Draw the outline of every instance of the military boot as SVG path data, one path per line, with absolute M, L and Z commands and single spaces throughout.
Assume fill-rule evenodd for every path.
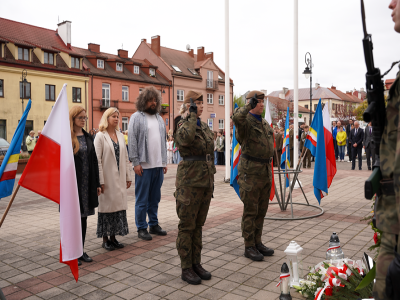
M 261 243 L 257 244 L 256 243 L 256 247 L 259 252 L 264 256 L 272 256 L 274 254 L 274 250 L 272 249 L 267 247 Z
M 255 246 L 250 246 L 252 247 L 246 247 L 245 249 L 244 256 L 251 259 L 251 260 L 255 261 L 259 261 L 263 260 L 264 255 L 260 253 Z
M 182 269 L 182 272 L 181 279 L 193 285 L 197 285 L 201 283 L 201 278 L 194 272 L 193 268 L 185 268 L 187 269 Z
M 194 264 L 193 267 L 194 272 L 203 280 L 207 280 L 211 279 L 211 273 L 205 270 L 201 265 L 202 264 Z

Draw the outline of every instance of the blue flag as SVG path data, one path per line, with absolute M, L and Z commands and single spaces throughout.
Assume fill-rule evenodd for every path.
M 308 134 L 305 142 L 304 147 L 310 149 L 311 153 L 315 158 L 314 174 L 313 179 L 314 193 L 320 205 L 321 200 L 328 192 L 328 183 L 326 161 L 324 130 L 322 111 L 321 99 L 320 99 Z
M 13 189 L 17 170 L 22 141 L 25 129 L 26 120 L 31 106 L 31 101 L 30 99 L 18 124 L 17 128 L 15 132 L 8 150 L 6 154 L 0 167 L 0 198 L 6 197 L 12 194 Z
M 240 199 L 240 197 L 239 186 L 237 181 L 238 179 L 238 167 L 240 159 L 241 151 L 240 145 L 237 140 L 235 134 L 235 126 L 233 126 L 232 148 L 231 161 L 230 187 L 231 186 L 234 188 L 236 192 Z M 235 102 L 235 104 L 234 111 L 238 106 Z
M 290 119 L 289 110 L 289 106 L 287 109 L 287 113 L 285 125 L 285 129 L 284 134 L 282 151 L 281 160 L 281 169 L 285 170 L 286 169 L 285 165 L 285 161 L 289 170 L 290 168 L 290 160 L 289 141 L 289 117 Z M 286 187 L 289 187 L 289 178 L 287 173 L 286 176 Z

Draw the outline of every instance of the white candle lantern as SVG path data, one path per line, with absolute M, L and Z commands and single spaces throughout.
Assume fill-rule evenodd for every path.
M 303 248 L 294 241 L 291 241 L 289 245 L 284 252 L 286 253 L 287 259 L 288 263 L 289 261 L 290 282 L 290 286 L 294 285 L 299 286 L 299 279 L 303 277 L 302 270 L 302 266 L 301 253 L 303 249 Z
M 283 263 L 281 270 L 280 280 L 278 284 L 280 287 L 281 295 L 280 293 L 279 300 L 292 300 L 292 298 L 290 294 L 290 286 L 289 282 L 290 280 L 289 269 L 286 263 Z

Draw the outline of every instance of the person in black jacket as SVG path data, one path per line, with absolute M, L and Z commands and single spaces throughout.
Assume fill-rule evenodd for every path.
M 360 170 L 362 170 L 362 154 L 363 144 L 364 132 L 362 128 L 359 128 L 359 122 L 355 120 L 354 124 L 355 128 L 351 131 L 350 139 L 352 144 L 352 152 L 353 156 L 352 157 L 352 170 L 356 169 L 355 168 L 355 160 L 358 155 L 359 169 Z
M 353 120 L 349 119 L 349 124 L 346 125 L 346 133 L 347 139 L 346 137 L 347 143 L 347 153 L 349 157 L 349 160 L 351 163 L 352 159 L 352 149 L 350 137 L 352 127 L 351 129 L 351 127 L 353 124 Z
M 82 241 L 84 247 L 87 225 L 87 216 L 95 214 L 95 208 L 98 207 L 98 197 L 101 193 L 98 164 L 92 136 L 83 129 L 87 120 L 86 112 L 84 108 L 80 106 L 73 106 L 69 112 L 72 144 L 74 153 L 75 166 L 78 190 L 81 215 Z M 84 252 L 82 256 L 78 260 L 78 265 L 82 265 L 82 261 L 89 262 L 94 261 Z

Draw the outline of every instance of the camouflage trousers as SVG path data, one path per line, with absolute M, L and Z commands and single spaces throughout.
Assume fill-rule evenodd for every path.
M 245 247 L 250 247 L 263 242 L 261 241 L 264 219 L 267 212 L 269 203 L 269 197 L 271 190 L 272 183 L 270 177 L 254 176 L 255 175 L 250 176 L 246 174 L 247 176 L 239 176 L 239 182 L 238 180 L 240 197 L 244 205 L 242 220 L 241 224 L 242 234 L 245 243 Z
M 303 168 L 311 168 L 311 153 L 309 149 L 305 149 L 304 151 L 306 152 L 303 160 Z
M 177 250 L 181 260 L 181 265 L 182 269 L 191 268 L 193 264 L 197 264 L 201 263 L 202 237 L 202 227 L 205 223 L 207 216 L 213 191 L 213 188 L 204 188 L 182 187 L 177 189 L 175 193 L 176 200 L 176 209 L 179 220 L 178 230 L 179 230 L 176 242 Z

